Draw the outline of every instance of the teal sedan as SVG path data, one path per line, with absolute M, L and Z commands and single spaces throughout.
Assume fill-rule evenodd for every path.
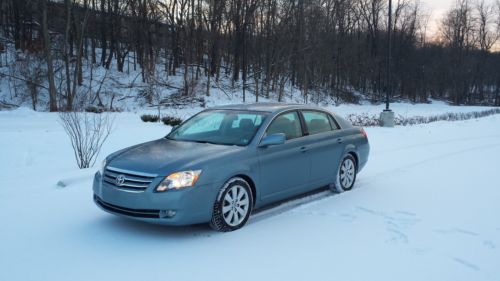
M 110 213 L 147 222 L 170 225 L 183 225 L 207 223 L 217 231 L 233 231 L 244 226 L 253 211 L 267 205 L 327 186 L 337 193 L 353 189 L 357 175 L 367 163 L 370 148 L 367 135 L 362 128 L 352 126 L 349 122 L 335 114 L 318 107 L 298 105 L 258 103 L 253 104 L 221 106 L 202 111 L 173 129 L 166 137 L 120 150 L 106 157 L 101 169 L 95 176 L 93 184 L 94 200 L 99 207 Z

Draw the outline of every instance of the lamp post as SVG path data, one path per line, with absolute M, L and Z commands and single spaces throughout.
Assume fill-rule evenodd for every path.
M 392 87 L 391 82 L 391 70 L 392 48 L 392 0 L 389 0 L 389 5 L 388 3 L 389 8 L 388 15 L 388 42 L 387 63 L 387 79 L 386 100 L 386 111 L 389 110 L 389 98 L 391 91 Z
M 380 118 L 380 122 L 381 126 L 386 127 L 394 127 L 394 113 L 389 107 L 389 103 L 390 95 L 392 91 L 391 66 L 392 54 L 392 0 L 389 0 L 388 7 L 388 42 L 387 59 L 386 72 L 387 70 L 386 77 L 386 106 L 385 110 L 381 113 Z

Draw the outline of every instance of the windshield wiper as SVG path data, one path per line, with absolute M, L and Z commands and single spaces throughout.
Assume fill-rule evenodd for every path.
M 167 139 L 177 141 L 193 142 L 198 143 L 207 144 L 222 145 L 229 146 L 238 145 L 236 144 L 228 143 L 212 142 L 214 141 L 198 140 L 182 139 L 168 138 L 167 136 Z
M 223 143 L 210 141 L 202 140 L 188 140 L 190 141 L 198 143 L 208 144 L 221 145 L 230 146 L 234 144 L 227 143 Z
M 199 143 L 208 144 L 206 143 L 211 144 L 216 144 L 214 143 L 209 141 L 199 140 L 190 140 L 188 141 Z

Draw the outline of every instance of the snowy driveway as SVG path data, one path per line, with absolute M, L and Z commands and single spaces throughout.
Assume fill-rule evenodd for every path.
M 321 199 L 265 211 L 251 218 L 248 225 L 236 232 L 222 234 L 214 232 L 205 226 L 176 228 L 143 224 L 122 219 L 102 212 L 92 202 L 91 177 L 95 169 L 80 172 L 75 169 L 70 148 L 54 114 L 26 112 L 19 110 L 14 122 L 13 114 L 0 113 L 0 280 L 301 280 L 500 280 L 500 116 L 462 122 L 440 122 L 424 126 L 400 127 L 393 129 L 373 128 L 367 129 L 372 149 L 369 164 L 360 175 L 354 191 L 338 195 L 318 194 Z M 165 126 L 141 124 L 136 115 L 124 113 L 117 118 L 117 129 L 105 148 L 104 155 L 126 145 L 159 137 L 164 134 Z M 69 184 L 64 189 L 55 185 L 60 179 Z

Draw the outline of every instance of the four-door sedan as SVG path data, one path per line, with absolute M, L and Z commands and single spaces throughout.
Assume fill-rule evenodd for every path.
M 99 207 L 111 213 L 148 222 L 173 225 L 184 225 L 210 222 L 211 227 L 219 231 L 231 231 L 241 228 L 247 221 L 253 210 L 268 204 L 289 198 L 327 185 L 339 192 L 350 190 L 354 185 L 357 173 L 368 163 L 369 147 L 367 136 L 362 128 L 354 127 L 341 117 L 319 108 L 301 105 L 273 104 L 255 104 L 222 106 L 202 111 L 172 130 L 165 138 L 141 144 L 115 152 L 106 158 L 100 171 L 96 173 L 93 184 L 94 200 Z

